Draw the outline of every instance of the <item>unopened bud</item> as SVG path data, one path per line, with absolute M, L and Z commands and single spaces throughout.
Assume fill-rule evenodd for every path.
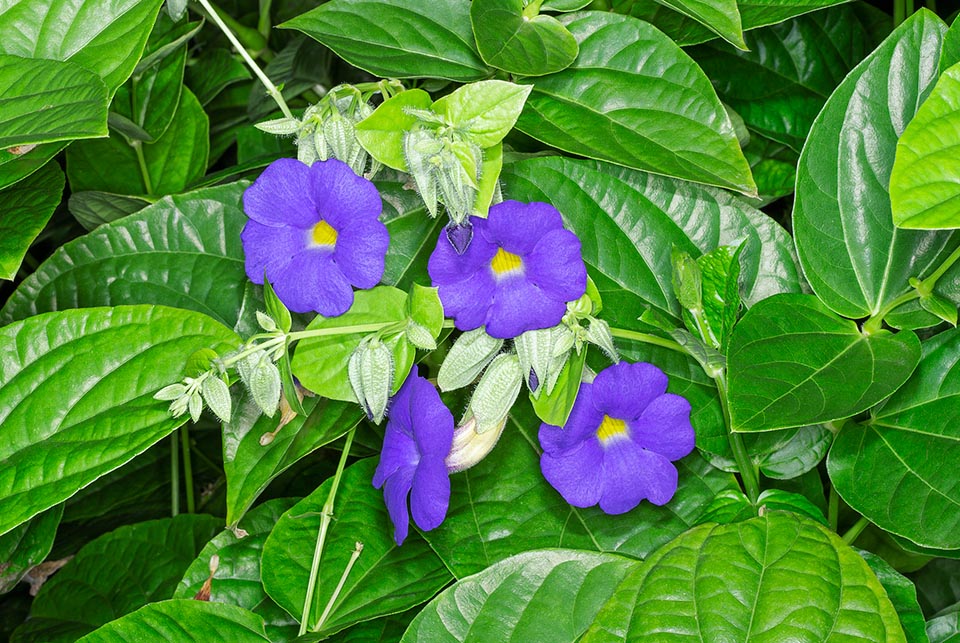
M 296 134 L 302 125 L 298 119 L 289 117 L 279 119 L 271 120 L 256 124 L 255 127 L 260 130 L 267 133 L 279 136 L 286 136 Z
M 490 337 L 482 327 L 462 334 L 452 346 L 438 372 L 437 381 L 441 391 L 448 391 L 464 387 L 472 383 L 500 350 L 503 345 L 503 340 Z
M 411 320 L 410 319 L 405 330 L 406 339 L 416 347 L 425 350 L 434 350 L 437 346 L 436 341 L 427 328 Z
M 497 426 L 482 433 L 476 432 L 476 418 L 471 418 L 455 429 L 451 451 L 445 461 L 449 473 L 453 473 L 465 470 L 477 464 L 490 453 L 502 434 L 506 423 L 506 418 Z
M 226 383 L 218 377 L 211 375 L 203 379 L 201 386 L 201 391 L 203 399 L 210 410 L 223 422 L 229 422 L 232 411 L 232 403 L 229 389 Z
M 394 368 L 393 352 L 382 342 L 375 338 L 368 341 L 363 341 L 353 353 L 348 364 L 348 376 L 355 395 L 369 419 L 379 424 L 382 420 L 385 414 L 390 395 Z
M 573 345 L 573 332 L 565 326 L 559 325 L 551 328 L 528 331 L 515 338 L 514 343 L 523 373 L 527 376 L 528 386 L 536 398 L 543 390 L 550 394 L 566 361 L 566 357 Z
M 485 371 L 475 390 L 468 407 L 468 412 L 472 414 L 476 422 L 476 431 L 481 434 L 489 431 L 506 420 L 508 414 L 518 396 L 524 377 L 516 354 L 510 353 L 497 356 Z
M 615 363 L 619 363 L 619 356 L 615 346 L 609 326 L 605 320 L 594 318 L 590 318 L 589 326 L 586 330 L 585 337 L 587 341 L 597 346 Z
M 468 220 L 458 225 L 452 223 L 446 226 L 445 230 L 447 239 L 459 256 L 462 255 L 468 249 L 473 237 L 473 227 Z

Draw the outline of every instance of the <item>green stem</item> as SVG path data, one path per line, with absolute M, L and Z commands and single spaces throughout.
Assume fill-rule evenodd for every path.
M 935 0 L 925 0 L 925 6 L 931 11 L 935 13 L 937 12 L 937 1 Z
M 286 118 L 294 118 L 281 93 L 273 83 L 259 67 L 231 30 L 224 22 L 208 0 L 197 0 L 209 14 L 214 23 L 218 26 L 267 90 L 268 95 L 275 101 Z
M 866 517 L 861 516 L 853 526 L 842 536 L 842 540 L 848 545 L 852 545 L 859 536 L 870 523 Z
M 174 517 L 179 514 L 179 497 L 180 493 L 179 486 L 179 446 L 176 432 L 171 435 L 171 515 Z
M 687 354 L 687 352 L 682 345 L 672 340 L 666 339 L 653 335 L 615 327 L 610 327 L 611 336 L 663 347 L 680 353 Z
M 183 458 L 187 511 L 190 514 L 195 513 L 196 508 L 195 506 L 193 477 L 192 472 L 192 463 L 190 449 L 190 438 L 188 426 L 186 424 L 179 430 L 181 438 L 181 445 L 183 453 Z
M 743 484 L 745 493 L 752 503 L 756 503 L 760 493 L 759 477 L 757 471 L 749 457 L 741 436 L 733 431 L 727 398 L 725 376 L 720 373 L 714 380 L 718 390 L 727 435 Z
M 142 148 L 142 141 L 137 140 L 130 143 L 134 150 L 137 158 L 140 170 L 145 187 L 148 194 L 153 194 L 153 187 L 146 163 Z
M 312 631 L 315 632 L 319 631 L 331 612 L 335 603 L 341 592 L 348 576 L 353 567 L 363 550 L 363 543 L 357 542 L 349 560 L 336 587 L 331 595 L 325 608 Z
M 906 11 L 905 0 L 894 0 L 893 25 L 895 27 L 899 26 L 906 18 Z
M 909 16 L 913 14 L 915 10 L 914 5 L 914 0 L 906 0 L 906 4 L 905 11 L 906 16 Z
M 308 621 L 311 610 L 318 577 L 322 553 L 328 529 L 332 518 L 335 498 L 343 471 L 345 467 L 354 436 L 355 427 L 348 432 L 335 475 L 334 475 L 329 493 L 321 514 L 321 521 L 312 561 L 301 619 L 299 632 L 299 636 L 303 636 L 308 631 Z
M 925 279 L 921 283 L 919 289 L 923 295 L 931 293 L 934 289 L 938 280 L 960 259 L 960 246 L 958 246 L 938 268 Z
M 828 502 L 828 520 L 830 528 L 835 532 L 838 532 L 839 510 L 839 496 L 833 486 L 831 486 Z
M 271 10 L 272 0 L 260 0 L 258 25 L 257 30 L 264 39 L 265 44 L 268 41 L 271 28 Z

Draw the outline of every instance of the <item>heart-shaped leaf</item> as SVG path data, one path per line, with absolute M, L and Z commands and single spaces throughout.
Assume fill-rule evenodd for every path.
M 470 17 L 480 56 L 488 65 L 507 72 L 523 76 L 539 76 L 563 70 L 575 60 L 579 49 L 576 39 L 556 18 L 542 14 L 530 16 L 525 13 L 523 0 L 489 0 L 485 2 L 471 3 Z
M 535 641 L 539 643 L 565 643 L 578 640 L 602 606 L 612 595 L 620 582 L 636 562 L 619 556 L 567 549 L 551 549 L 525 552 L 502 561 L 454 584 L 425 607 L 410 624 L 402 639 L 401 643 L 455 643 L 473 641 Z M 558 609 L 562 605 L 576 605 L 575 609 Z
M 186 418 L 172 418 L 165 403 L 152 399 L 155 392 L 182 378 L 184 365 L 191 354 L 204 347 L 226 353 L 240 342 L 232 331 L 205 315 L 180 309 L 142 305 L 62 311 L 35 316 L 0 328 L 0 344 L 4 358 L 0 367 L 0 460 L 5 463 L 0 472 L 0 535 L 37 514 L 61 502 L 101 476 L 116 469 L 180 426 Z
M 881 557 L 868 551 L 858 551 L 873 571 L 884 588 L 887 595 L 897 612 L 906 638 L 907 643 L 929 643 L 925 630 L 925 624 L 923 614 L 917 601 L 916 587 L 912 581 L 901 574 Z
M 871 335 L 862 333 L 856 323 L 837 316 L 812 295 L 782 294 L 765 300 L 754 306 L 735 327 L 728 350 L 729 400 L 732 425 L 735 431 L 762 431 L 825 422 L 849 417 L 870 408 L 898 389 L 912 373 L 920 357 L 920 344 L 914 332 L 903 331 L 895 335 L 883 330 Z
M 794 513 L 772 512 L 761 517 L 726 525 L 707 524 L 691 529 L 657 551 L 623 581 L 583 638 L 584 643 L 623 641 L 739 641 L 745 643 L 798 640 L 823 642 L 906 643 L 896 612 L 879 581 L 861 557 L 832 532 L 818 523 Z
M 193 600 L 177 599 L 149 604 L 136 611 L 112 622 L 80 639 L 77 643 L 128 643 L 135 641 L 142 643 L 208 643 L 212 641 L 229 641 L 233 643 L 271 643 L 265 632 L 263 619 L 253 613 L 238 607 Z
M 840 431 L 828 457 L 828 471 L 837 491 L 848 504 L 883 529 L 905 537 L 922 546 L 947 549 L 960 549 L 960 472 L 950 465 L 960 457 L 960 355 L 960 331 L 954 329 L 924 343 L 923 356 L 913 377 L 862 425 L 850 424 Z

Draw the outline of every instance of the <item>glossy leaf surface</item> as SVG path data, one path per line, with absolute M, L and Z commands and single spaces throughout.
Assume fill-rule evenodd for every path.
M 95 631 L 79 640 L 85 643 L 207 643 L 211 641 L 230 641 L 234 643 L 271 643 L 265 632 L 262 619 L 250 612 L 237 607 L 218 605 L 200 601 L 177 599 L 150 604 Z
M 542 14 L 531 16 L 524 14 L 523 0 L 493 0 L 471 4 L 470 17 L 479 52 L 484 61 L 491 66 L 510 73 L 525 76 L 539 76 L 563 70 L 576 60 L 579 48 L 576 39 L 556 18 Z
M 12 280 L 17 275 L 24 257 L 32 243 L 52 216 L 60 201 L 64 186 L 64 176 L 57 163 L 48 163 L 44 168 L 22 181 L 0 192 L 0 279 Z

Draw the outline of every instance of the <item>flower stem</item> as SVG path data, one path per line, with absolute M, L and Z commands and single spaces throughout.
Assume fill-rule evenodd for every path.
M 176 432 L 171 435 L 171 516 L 174 517 L 179 514 L 179 446 Z
M 718 390 L 727 435 L 743 484 L 745 492 L 752 504 L 756 502 L 760 494 L 759 477 L 757 471 L 749 457 L 741 436 L 733 431 L 727 398 L 725 375 L 721 373 L 714 380 Z
M 278 89 L 260 68 L 234 34 L 232 30 L 225 24 L 223 20 L 208 0 L 197 0 L 209 14 L 212 20 L 225 35 L 266 89 L 267 93 L 276 103 L 286 118 L 294 118 L 281 93 Z
M 850 527 L 845 534 L 843 534 L 842 539 L 846 544 L 851 545 L 854 543 L 859 536 L 870 523 L 866 517 L 861 516 L 854 525 Z
M 303 610 L 300 623 L 299 636 L 303 636 L 307 632 L 308 626 L 308 621 L 311 610 L 319 572 L 322 553 L 328 529 L 333 515 L 334 501 L 343 471 L 345 467 L 354 436 L 355 427 L 350 429 L 347 434 L 337 469 L 334 475 L 329 493 L 321 514 L 321 521 L 312 561 Z
M 653 335 L 615 327 L 610 327 L 611 336 L 663 347 L 682 353 L 687 355 L 687 351 L 678 343 L 672 340 L 666 339 Z
M 348 576 L 353 567 L 363 550 L 363 543 L 357 542 L 349 560 L 336 587 L 331 595 L 329 600 L 322 614 L 318 620 L 312 631 L 315 632 L 319 631 L 331 612 L 335 602 L 342 590 Z
M 181 444 L 183 455 L 187 513 L 195 513 L 195 505 L 190 447 L 190 438 L 188 426 L 186 423 L 180 430 Z

